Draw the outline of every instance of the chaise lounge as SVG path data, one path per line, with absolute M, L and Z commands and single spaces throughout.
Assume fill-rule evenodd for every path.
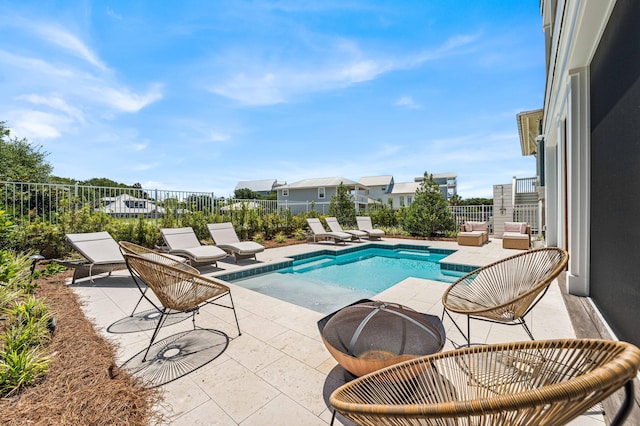
M 107 231 L 102 232 L 67 234 L 65 236 L 66 241 L 71 245 L 73 249 L 82 255 L 85 259 L 75 260 L 64 260 L 56 259 L 56 262 L 66 267 L 73 268 L 74 272 L 72 280 L 73 285 L 77 278 L 89 277 L 91 282 L 93 282 L 93 274 L 108 272 L 109 276 L 113 270 L 126 268 L 126 262 L 120 251 L 118 244 Z
M 481 246 L 489 240 L 488 234 L 489 234 L 487 222 L 467 221 L 462 226 L 457 238 L 458 245 L 473 246 Z
M 256 255 L 258 253 L 264 251 L 265 247 L 258 243 L 253 241 L 240 241 L 231 222 L 226 222 L 224 223 L 208 224 L 207 226 L 216 246 L 222 249 L 226 252 L 233 255 L 236 263 L 241 259 L 250 258 L 257 260 Z
M 227 253 L 219 247 L 202 245 L 198 239 L 194 231 L 191 227 L 185 227 L 183 228 L 161 228 L 160 231 L 167 246 L 170 254 L 178 255 L 187 258 L 190 263 L 209 263 L 214 264 L 217 268 L 217 261 L 226 257 Z
M 339 242 L 343 242 L 343 243 L 352 239 L 352 235 L 345 232 L 327 232 L 318 218 L 306 218 L 307 222 L 313 234 L 313 241 L 316 242 L 319 240 L 333 240 L 336 245 Z
M 344 232 L 349 234 L 352 236 L 352 240 L 359 240 L 363 237 L 366 237 L 368 235 L 366 232 L 358 230 L 343 230 L 340 224 L 337 219 L 338 218 L 332 217 L 328 217 L 324 219 L 332 232 Z
M 531 230 L 529 225 L 525 222 L 504 222 L 503 244 L 503 248 L 508 249 L 516 249 L 527 250 L 530 248 L 531 240 Z
M 384 230 L 379 229 L 375 229 L 372 224 L 371 218 L 368 216 L 357 216 L 356 219 L 359 230 L 366 232 L 370 240 L 375 239 L 381 239 L 385 234 Z

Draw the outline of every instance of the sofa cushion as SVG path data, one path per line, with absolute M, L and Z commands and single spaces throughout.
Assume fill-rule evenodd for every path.
M 470 232 L 473 231 L 473 225 L 469 222 L 465 222 L 465 230 L 466 232 Z
M 488 231 L 488 227 L 486 222 L 471 221 L 473 222 L 468 222 L 471 224 L 473 232 L 474 231 L 481 231 L 485 232 Z
M 507 233 L 518 233 L 525 234 L 526 232 L 526 223 L 520 222 L 505 222 L 504 225 L 504 232 Z
M 522 239 L 526 240 L 530 237 L 526 234 L 524 234 L 519 232 L 504 232 L 503 235 L 503 239 Z

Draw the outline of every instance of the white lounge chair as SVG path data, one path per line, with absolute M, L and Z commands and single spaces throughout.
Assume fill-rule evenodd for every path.
M 72 280 L 73 285 L 77 278 L 89 276 L 91 282 L 93 282 L 93 274 L 108 272 L 110 276 L 113 270 L 126 268 L 125 260 L 121 253 L 117 243 L 107 231 L 102 232 L 67 234 L 65 236 L 66 241 L 72 246 L 74 250 L 81 254 L 84 258 L 79 260 L 68 260 L 56 259 L 56 262 L 61 264 L 66 267 L 73 268 L 74 272 Z
M 381 239 L 385 234 L 384 230 L 373 228 L 370 216 L 357 216 L 356 219 L 359 230 L 363 231 L 367 234 L 369 239 Z
M 214 264 L 217 268 L 217 261 L 226 257 L 227 253 L 219 247 L 202 245 L 191 227 L 185 227 L 183 228 L 161 228 L 160 230 L 166 245 L 167 245 L 169 253 L 185 257 L 192 263 L 209 263 Z
M 233 254 L 236 262 L 241 259 L 246 258 L 253 258 L 257 260 L 256 254 L 260 252 L 264 251 L 265 247 L 258 243 L 253 241 L 240 241 L 231 222 L 224 223 L 208 224 L 207 226 L 216 246 L 222 249 L 228 253 Z
M 358 230 L 343 230 L 340 224 L 337 219 L 338 218 L 332 217 L 328 217 L 324 219 L 332 232 L 344 232 L 349 234 L 352 236 L 352 240 L 360 240 L 362 237 L 366 237 L 368 235 L 366 232 Z
M 326 231 L 318 218 L 306 218 L 307 222 L 313 234 L 314 241 L 315 243 L 318 239 L 322 239 L 326 240 L 329 239 L 333 240 L 336 245 L 339 242 L 345 242 L 351 240 L 352 236 L 345 232 L 328 232 Z

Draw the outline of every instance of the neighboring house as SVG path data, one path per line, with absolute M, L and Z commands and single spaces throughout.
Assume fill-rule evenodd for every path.
M 164 214 L 165 209 L 148 200 L 134 197 L 128 194 L 122 194 L 115 197 L 104 197 L 100 199 L 100 206 L 95 209 L 96 210 L 118 218 L 127 218 L 143 216 L 150 218 L 160 215 Z
M 634 226 L 640 206 L 640 192 L 635 189 L 640 181 L 640 142 L 640 121 L 638 114 L 640 102 L 640 50 L 637 42 L 640 38 L 640 0 L 604 0 L 594 1 L 542 0 L 541 5 L 546 51 L 546 79 L 543 123 L 536 150 L 544 167 L 540 176 L 544 191 L 547 245 L 567 248 L 571 252 L 566 281 L 569 294 L 588 297 L 618 339 L 640 345 L 637 320 L 640 303 L 640 285 L 636 263 L 640 257 L 640 227 Z
M 392 206 L 395 210 L 400 207 L 408 207 L 412 203 L 415 196 L 416 191 L 420 185 L 420 182 L 407 182 L 403 183 L 396 183 L 393 187 L 385 202 L 388 203 L 388 199 L 392 199 Z
M 276 179 L 263 179 L 265 180 L 242 181 L 238 182 L 234 190 L 244 189 L 248 189 L 252 191 L 261 195 L 267 195 L 276 190 L 276 188 L 287 183 L 279 183 Z
M 292 213 L 295 214 L 308 211 L 311 201 L 315 204 L 317 210 L 322 213 L 328 213 L 328 207 L 332 198 L 337 192 L 337 188 L 341 183 L 347 187 L 354 198 L 356 211 L 362 211 L 366 210 L 368 202 L 368 192 L 369 188 L 361 183 L 342 177 L 332 177 L 328 178 L 323 178 L 307 179 L 289 184 L 283 185 L 277 188 L 277 202 L 278 208 L 290 208 Z
M 440 173 L 438 174 L 432 174 L 434 181 L 439 184 L 440 190 L 447 201 L 452 196 L 457 194 L 457 173 Z M 417 182 L 421 182 L 425 179 L 423 176 L 413 179 Z
M 393 176 L 389 175 L 382 176 L 375 176 L 363 177 L 358 181 L 369 188 L 369 198 L 375 200 L 385 203 L 394 185 L 394 180 Z

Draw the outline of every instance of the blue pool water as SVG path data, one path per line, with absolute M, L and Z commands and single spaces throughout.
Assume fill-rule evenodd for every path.
M 465 273 L 447 271 L 444 275 L 440 269 L 439 261 L 449 254 L 431 253 L 425 250 L 368 248 L 360 251 L 338 255 L 322 255 L 292 262 L 294 266 L 236 281 L 234 283 L 261 293 L 324 313 L 330 313 L 359 299 L 370 298 L 409 277 L 421 278 L 451 283 Z

